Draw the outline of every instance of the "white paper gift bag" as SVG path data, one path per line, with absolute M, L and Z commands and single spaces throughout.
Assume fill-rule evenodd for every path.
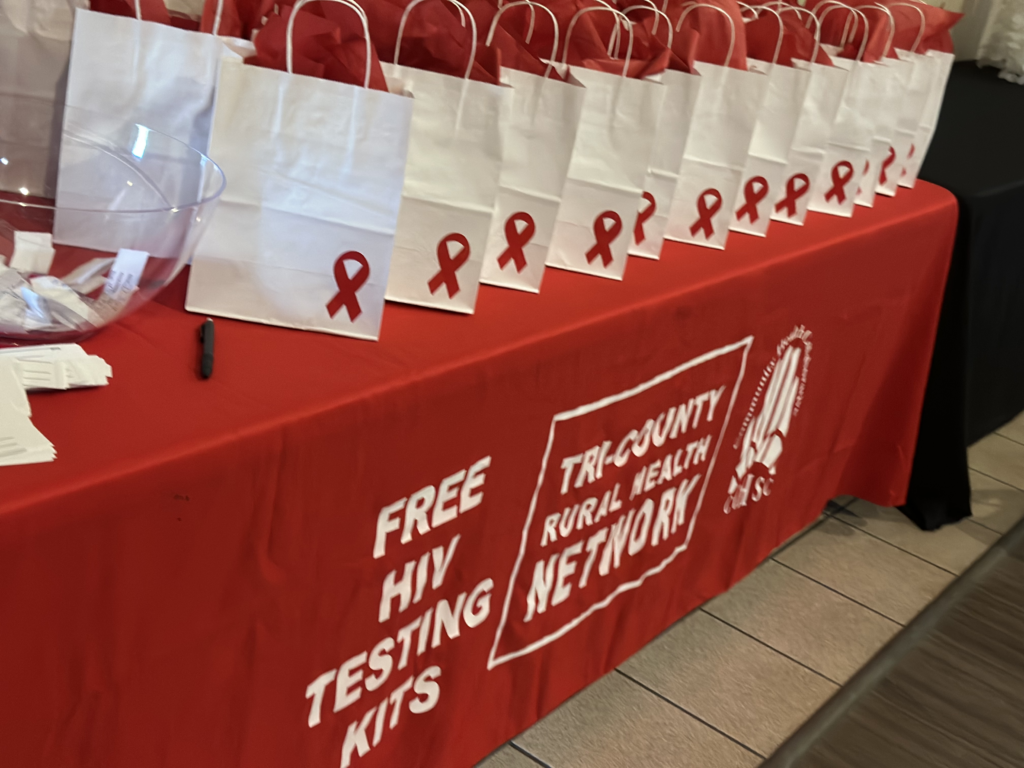
M 895 33 L 895 25 L 890 11 L 883 6 L 863 5 L 856 7 L 863 12 L 870 10 L 882 14 L 887 25 L 887 37 L 883 54 L 875 65 L 885 70 L 886 74 L 871 104 L 870 115 L 873 125 L 873 131 L 870 150 L 858 180 L 855 204 L 872 208 L 880 178 L 887 178 L 892 171 L 896 157 L 893 145 L 897 120 L 909 83 L 913 68 L 910 63 L 888 56 Z
M 938 62 L 931 57 L 896 49 L 897 55 L 912 66 L 912 72 L 909 79 L 904 99 L 898 114 L 893 141 L 893 161 L 891 169 L 880 177 L 877 192 L 889 196 L 895 195 L 900 181 L 906 176 L 908 166 L 915 151 L 915 143 L 918 131 L 922 123 L 925 107 Z
M 905 175 L 918 130 L 921 126 L 928 97 L 938 60 L 916 52 L 925 32 L 926 20 L 924 13 L 920 8 L 910 3 L 896 3 L 896 7 L 909 7 L 919 14 L 920 25 L 917 36 L 910 50 L 893 49 L 899 59 L 910 67 L 905 92 L 898 109 L 892 148 L 893 161 L 890 168 L 879 179 L 877 193 L 889 196 L 895 195 L 900 181 Z
M 780 13 L 793 12 L 807 17 L 808 22 L 815 27 L 815 43 L 810 62 L 795 61 L 793 65 L 807 70 L 809 74 L 807 90 L 788 159 L 784 185 L 776 190 L 772 213 L 772 219 L 803 226 L 811 198 L 813 185 L 817 182 L 824 160 L 833 125 L 842 99 L 848 72 L 840 67 L 815 63 L 820 43 L 820 27 L 817 19 L 811 12 L 801 8 L 788 6 L 779 8 Z
M 83 10 L 76 12 L 67 83 L 65 121 L 73 120 L 78 130 L 87 130 L 99 137 L 116 136 L 139 125 L 171 136 L 208 155 L 216 88 L 222 58 L 241 59 L 238 48 L 252 45 L 240 40 L 229 46 L 221 38 L 142 19 L 141 2 L 135 1 L 135 18 Z M 110 173 L 106 162 L 101 165 L 73 163 L 67 153 L 61 152 L 56 197 L 58 208 L 54 221 L 54 237 L 57 242 L 113 252 L 124 237 L 117 222 L 104 222 L 101 228 L 93 217 L 77 214 L 72 190 L 86 188 L 81 179 L 90 178 L 94 184 L 115 189 L 124 183 L 120 175 Z M 169 179 L 156 180 L 163 187 Z M 169 169 L 177 179 L 178 169 Z
M 678 179 L 683 153 L 702 80 L 699 75 L 673 70 L 666 70 L 656 78 L 664 88 L 664 100 L 656 131 L 640 206 L 634 226 L 629 254 L 646 258 L 659 259 L 668 223 L 668 216 Z M 674 32 L 666 13 L 638 4 L 625 9 L 624 13 L 642 9 L 654 12 L 666 21 L 668 48 L 672 48 Z M 657 19 L 651 33 L 657 33 Z
M 666 228 L 666 239 L 691 243 L 721 249 L 725 247 L 733 212 L 731 204 L 739 192 L 752 136 L 769 80 L 764 74 L 699 62 L 694 66 L 702 81 L 695 104 Z M 730 16 L 718 6 L 695 4 L 687 7 L 676 22 L 677 32 L 688 13 L 701 9 L 712 9 L 728 19 L 732 37 L 725 61 L 731 61 L 736 31 Z
M 778 191 L 784 188 L 789 157 L 810 79 L 810 72 L 805 69 L 779 65 L 777 61 L 783 40 L 784 26 L 778 11 L 768 7 L 755 7 L 755 13 L 769 13 L 775 16 L 779 25 L 779 36 L 773 61 L 769 63 L 748 58 L 748 67 L 767 76 L 768 83 L 753 134 L 741 184 L 733 206 L 732 230 L 764 237 L 770 224 L 773 202 Z
M 878 94 L 884 91 L 889 72 L 878 65 L 861 62 L 867 37 L 866 33 L 856 59 L 846 59 L 835 55 L 838 51 L 826 46 L 836 66 L 847 70 L 848 76 L 819 175 L 812 188 L 809 210 L 846 217 L 852 217 L 858 183 L 869 157 L 875 122 L 874 116 L 878 106 Z M 833 5 L 820 16 L 823 23 L 827 14 L 838 8 L 842 8 L 864 20 L 863 14 L 845 6 Z
M 399 27 L 394 64 L 381 63 L 387 77 L 401 82 L 406 92 L 413 97 L 414 106 L 404 189 L 386 297 L 390 300 L 464 313 L 474 312 L 502 167 L 504 131 L 512 96 L 511 88 L 468 79 L 474 62 L 471 55 L 463 78 L 402 66 L 397 61 L 407 16 L 423 0 L 414 0 L 406 7 Z M 449 0 L 463 11 L 472 31 L 472 51 L 476 50 L 477 32 L 473 17 L 458 0 Z
M 547 260 L 549 266 L 620 280 L 624 275 L 633 228 L 644 189 L 644 183 L 664 95 L 664 87 L 658 83 L 626 77 L 633 46 L 633 27 L 621 12 L 602 7 L 580 9 L 573 17 L 567 29 L 563 52 L 563 66 L 567 60 L 571 34 L 578 19 L 585 13 L 597 11 L 613 13 L 629 32 L 626 55 L 621 76 L 576 66 L 568 69 L 586 88 L 580 121 Z
M 140 124 L 184 142 L 203 153 L 208 152 L 216 86 L 222 56 L 232 55 L 220 37 L 177 28 L 143 18 L 141 5 L 135 0 L 136 18 L 82 10 L 76 12 L 65 103 L 82 119 L 85 114 L 98 133 L 115 135 L 126 125 Z
M 6 162 L 0 162 L 0 190 L 52 198 L 55 192 L 61 117 L 75 7 L 87 7 L 87 0 L 1 0 L 0 5 L 0 157 Z
M 223 61 L 212 130 L 211 153 L 223 167 L 228 183 L 216 213 L 193 258 L 186 304 L 188 310 L 270 324 L 369 339 L 378 338 L 403 185 L 403 174 L 413 109 L 412 99 L 368 88 L 370 53 L 367 41 L 367 72 L 363 87 L 292 74 L 291 41 L 295 16 L 309 0 L 298 1 L 288 23 L 287 72 L 245 65 L 233 58 Z M 335 0 L 358 12 L 368 42 L 370 37 L 360 8 L 349 0 Z
M 893 146 L 897 116 L 905 94 L 912 67 L 907 62 L 886 59 L 873 66 L 884 69 L 888 76 L 883 79 L 872 106 L 873 132 L 870 151 L 858 183 L 855 204 L 872 208 L 880 179 L 885 178 L 892 174 L 895 157 Z
M 934 60 L 932 76 L 920 125 L 916 132 L 915 139 L 909 151 L 903 174 L 899 181 L 899 185 L 911 188 L 915 185 L 918 174 L 935 133 L 947 84 L 955 58 L 955 54 L 936 51 L 930 51 L 925 55 Z
M 543 76 L 506 68 L 501 71 L 501 82 L 511 87 L 512 95 L 504 135 L 503 160 L 495 210 L 491 223 L 481 277 L 482 283 L 539 293 L 552 235 L 571 158 L 586 89 L 577 81 L 564 82 L 548 77 L 555 64 L 550 63 Z M 545 6 L 522 0 L 503 5 L 494 16 L 486 45 L 490 45 L 500 16 L 506 9 L 528 5 L 534 15 L 539 10 L 546 12 L 554 26 L 552 63 L 557 54 L 559 40 L 556 16 Z

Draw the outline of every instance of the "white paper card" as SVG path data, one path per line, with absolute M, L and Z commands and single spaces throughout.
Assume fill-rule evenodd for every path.
M 117 254 L 102 293 L 95 306 L 97 312 L 108 318 L 113 317 L 125 307 L 137 289 L 148 259 L 149 253 L 128 249 L 120 249 Z
M 11 257 L 8 266 L 23 272 L 41 274 L 48 274 L 55 254 L 51 232 L 34 232 L 14 231 L 14 249 Z
M 87 354 L 80 346 L 73 344 L 60 344 L 56 345 L 21 347 L 0 349 L 0 364 L 11 364 L 24 391 L 47 390 L 64 390 L 83 387 L 105 386 L 112 375 L 112 368 L 101 357 Z
M 17 362 L 11 357 L 0 357 L 0 466 L 20 465 L 53 461 L 56 455 L 52 445 L 34 426 L 31 421 L 31 409 L 17 373 Z

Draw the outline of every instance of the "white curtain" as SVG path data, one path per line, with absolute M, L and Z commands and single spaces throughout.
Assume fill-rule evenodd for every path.
M 1024 0 L 1000 0 L 990 18 L 979 51 L 978 59 L 980 64 L 993 66 L 1001 68 L 1000 78 L 1024 85 Z

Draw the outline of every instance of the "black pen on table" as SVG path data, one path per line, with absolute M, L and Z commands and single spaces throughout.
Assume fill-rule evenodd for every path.
M 200 327 L 199 337 L 202 346 L 202 350 L 200 368 L 200 374 L 203 379 L 208 379 L 212 376 L 214 361 L 214 324 L 212 319 L 208 317 Z

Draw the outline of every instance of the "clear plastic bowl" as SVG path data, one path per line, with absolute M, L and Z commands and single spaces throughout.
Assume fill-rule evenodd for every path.
M 137 309 L 173 280 L 190 258 L 226 184 L 222 170 L 211 160 L 182 142 L 139 125 L 97 131 L 95 120 L 66 115 L 58 152 L 45 147 L 0 147 L 0 344 L 68 342 L 81 339 Z

